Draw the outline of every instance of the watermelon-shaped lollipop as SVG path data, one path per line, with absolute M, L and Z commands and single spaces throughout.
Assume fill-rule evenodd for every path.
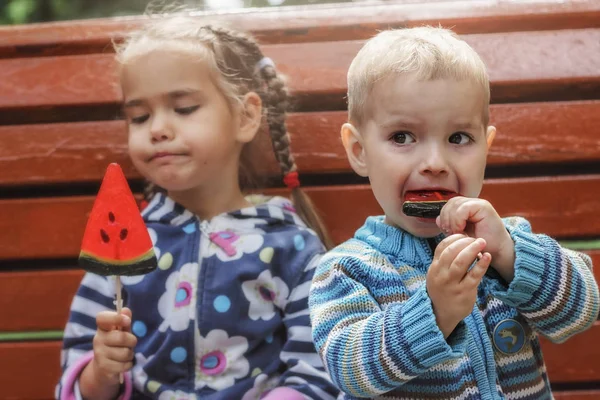
M 88 220 L 82 243 L 79 259 L 80 266 L 87 271 L 102 275 L 140 275 L 153 271 L 157 266 L 157 262 L 154 252 L 152 243 L 136 202 L 125 177 L 119 165 L 114 163 L 108 166 L 99 191 Z
M 406 193 L 403 205 L 403 213 L 408 216 L 427 218 L 435 218 L 440 215 L 441 210 L 450 198 L 451 198 L 459 195 L 453 192 L 442 190 L 422 190 L 420 191 L 411 191 Z
M 87 271 L 101 275 L 116 275 L 116 311 L 120 313 L 122 308 L 120 275 L 139 275 L 148 273 L 157 268 L 157 262 L 152 243 L 136 202 L 125 177 L 119 165 L 113 162 L 107 169 L 87 223 L 82 243 L 79 259 L 79 265 Z M 123 383 L 123 374 L 119 374 L 119 381 Z

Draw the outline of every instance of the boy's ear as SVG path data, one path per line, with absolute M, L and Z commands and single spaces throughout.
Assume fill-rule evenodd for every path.
M 350 165 L 357 174 L 363 177 L 368 176 L 368 165 L 367 167 L 365 152 L 363 138 L 356 128 L 350 123 L 346 123 L 342 125 L 341 132 L 341 137 Z
M 237 136 L 238 141 L 242 143 L 247 143 L 253 140 L 259 129 L 262 121 L 262 101 L 258 94 L 254 92 L 248 92 L 244 97 L 240 108 L 239 121 L 239 130 Z
M 486 134 L 487 149 L 489 150 L 492 144 L 496 134 L 496 129 L 495 127 L 490 125 L 487 129 Z

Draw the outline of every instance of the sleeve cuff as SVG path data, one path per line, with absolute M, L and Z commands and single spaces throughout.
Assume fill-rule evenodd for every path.
M 93 358 L 93 350 L 81 356 L 78 361 L 74 363 L 64 372 L 62 388 L 60 393 L 59 400 L 75 400 L 82 397 L 78 385 L 76 385 L 83 370 L 89 364 Z M 126 372 L 124 375 L 124 389 L 123 394 L 117 400 L 130 400 L 132 393 L 132 385 L 130 373 Z
M 508 231 L 514 242 L 515 250 L 515 256 L 514 277 L 507 288 L 500 285 L 496 285 L 493 295 L 503 301 L 508 305 L 514 307 L 518 307 L 531 301 L 535 292 L 540 288 L 544 276 L 545 266 L 544 247 L 539 239 L 535 234 L 516 229 L 512 227 L 507 227 Z
M 400 316 L 404 333 L 402 337 L 409 338 L 408 348 L 419 362 L 421 368 L 428 369 L 446 360 L 463 356 L 466 352 L 467 338 L 466 325 L 461 322 L 447 340 L 437 325 L 430 298 L 426 292 L 425 285 L 412 295 L 406 302 L 399 304 Z
M 291 388 L 285 387 L 278 387 L 269 392 L 260 399 L 263 400 L 305 400 L 305 397 L 299 392 Z

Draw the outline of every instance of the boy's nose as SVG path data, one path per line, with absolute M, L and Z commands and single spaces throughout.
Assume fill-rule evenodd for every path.
M 423 162 L 421 165 L 420 171 L 422 174 L 437 175 L 444 174 L 448 172 L 448 165 L 445 157 L 443 153 L 440 149 L 434 148 L 429 148 L 426 154 L 424 154 Z

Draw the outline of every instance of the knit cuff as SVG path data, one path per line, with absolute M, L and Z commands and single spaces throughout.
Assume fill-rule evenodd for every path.
M 514 242 L 515 252 L 514 277 L 506 289 L 494 291 L 493 295 L 503 301 L 508 305 L 517 308 L 529 302 L 542 283 L 545 268 L 544 257 L 544 247 L 537 235 L 510 227 L 506 227 L 509 233 Z M 500 286 L 496 285 L 496 289 L 500 289 Z
M 401 326 L 404 333 L 402 336 L 408 340 L 408 350 L 419 363 L 421 368 L 426 370 L 442 362 L 463 356 L 466 351 L 467 343 L 466 325 L 463 323 L 459 324 L 447 340 L 437 325 L 431 301 L 426 291 L 425 284 L 423 287 L 417 290 L 406 302 L 399 304 L 401 312 Z

